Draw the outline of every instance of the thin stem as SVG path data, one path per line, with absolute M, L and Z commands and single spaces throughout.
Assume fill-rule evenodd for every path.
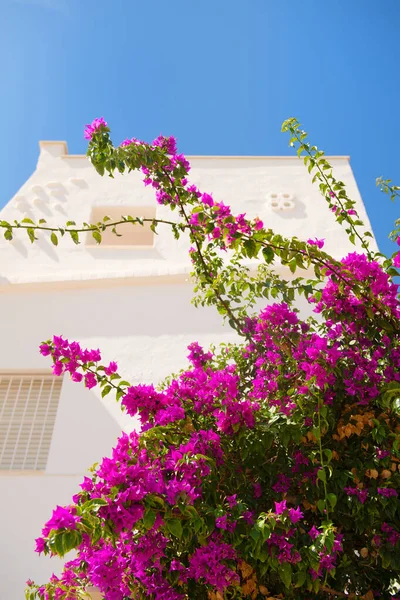
M 212 286 L 213 280 L 204 257 L 201 251 L 201 247 L 197 238 L 191 227 L 190 222 L 185 210 L 177 189 L 168 172 L 163 169 L 164 174 L 168 179 L 173 190 L 179 200 L 179 206 L 186 222 L 186 227 L 188 227 L 191 233 L 195 243 L 199 257 L 204 269 L 204 273 Z M 238 334 L 242 336 L 247 337 L 242 330 L 242 325 L 231 310 L 228 302 L 224 300 L 218 291 L 214 289 L 214 293 L 217 298 L 226 311 Z
M 307 144 L 303 144 L 302 140 L 296 130 L 291 132 L 299 143 L 304 149 L 307 155 L 313 160 L 314 164 L 332 194 L 334 194 L 342 210 L 345 211 L 345 209 L 339 197 L 337 197 L 330 183 L 323 170 L 319 165 L 319 161 L 315 159 L 313 155 L 309 149 Z M 354 233 L 361 243 L 362 246 L 365 250 L 369 258 L 372 258 L 371 253 L 366 242 L 360 234 L 359 234 L 357 229 L 353 223 L 351 218 L 346 219 Z
M 384 181 L 382 177 L 379 177 L 376 182 L 376 183 L 379 187 L 380 191 L 381 191 L 387 194 L 390 194 L 392 202 L 396 197 L 400 197 L 400 187 L 396 185 L 390 185 L 391 180 L 385 180 Z
M 329 594 L 335 596 L 342 598 L 346 598 L 350 600 L 357 598 L 357 594 L 354 593 L 346 594 L 342 592 L 337 591 L 333 589 L 328 586 L 322 585 L 324 586 L 321 586 L 320 590 Z
M 103 375 L 99 374 L 97 369 L 92 369 L 91 367 L 87 367 L 82 364 L 81 366 L 84 370 L 89 372 L 97 376 L 97 377 L 101 377 L 102 379 L 106 379 L 107 383 L 114 388 L 119 391 L 123 391 L 123 389 L 119 385 L 115 385 L 110 379 L 108 379 L 106 375 Z
M 327 492 L 326 478 L 326 474 L 324 462 L 323 457 L 322 438 L 321 423 L 321 401 L 319 397 L 318 402 L 318 419 L 319 441 L 320 463 L 325 475 L 323 482 L 325 501 L 325 506 L 326 518 L 329 519 L 329 512 Z
M 148 218 L 139 219 L 135 218 L 136 219 L 123 220 L 112 222 L 107 222 L 96 225 L 91 225 L 87 227 L 77 228 L 42 226 L 44 225 L 16 223 L 12 224 L 4 221 L 0 221 L 0 226 L 4 229 L 25 229 L 40 230 L 52 232 L 60 232 L 60 230 L 66 233 L 72 232 L 81 233 L 93 231 L 97 231 L 101 232 L 108 228 L 123 224 L 135 223 L 147 222 L 159 224 L 164 224 L 186 228 L 184 224 L 181 225 L 175 222 L 162 219 Z

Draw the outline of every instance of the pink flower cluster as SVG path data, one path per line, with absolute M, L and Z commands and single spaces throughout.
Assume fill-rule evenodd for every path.
M 393 528 L 392 526 L 385 522 L 381 524 L 381 530 L 383 534 L 386 534 L 385 539 L 385 541 L 391 545 L 393 547 L 397 545 L 397 544 L 400 540 L 400 533 Z
M 295 548 L 295 544 L 289 541 L 295 533 L 294 529 L 289 531 L 280 533 L 273 532 L 268 539 L 267 543 L 270 553 L 273 557 L 275 555 L 277 559 L 280 563 L 288 563 L 295 564 L 301 561 L 301 555 Z
M 346 492 L 348 496 L 352 496 L 356 497 L 363 505 L 365 503 L 368 497 L 368 490 L 349 486 L 344 488 L 345 493 Z
M 196 549 L 190 560 L 190 566 L 188 572 L 188 576 L 193 578 L 198 581 L 202 580 L 220 591 L 222 591 L 230 585 L 239 583 L 239 577 L 236 572 L 231 569 L 226 565 L 226 561 L 230 560 L 234 561 L 238 558 L 234 549 L 220 539 L 217 538 L 209 542 L 206 546 Z
M 111 523 L 118 536 L 118 544 L 110 544 L 102 536 L 96 543 L 84 533 L 79 548 L 79 560 L 68 563 L 63 575 L 63 582 L 67 577 L 76 578 L 83 560 L 88 565 L 80 576 L 85 582 L 98 587 L 110 600 L 120 600 L 130 593 L 125 581 L 125 574 L 129 571 L 132 577 L 155 598 L 175 600 L 183 598 L 165 578 L 166 571 L 165 552 L 168 541 L 166 524 L 159 513 L 156 517 L 152 527 L 138 538 L 135 532 L 145 515 L 146 499 L 157 495 L 174 507 L 178 501 L 191 504 L 201 496 L 201 489 L 210 473 L 205 457 L 212 456 L 221 465 L 223 457 L 219 436 L 214 431 L 200 431 L 192 434 L 187 442 L 175 448 L 171 445 L 163 456 L 155 456 L 150 452 L 140 447 L 140 438 L 137 433 L 125 434 L 120 438 L 111 458 L 104 458 L 92 480 L 86 477 L 81 486 L 83 491 L 74 497 L 75 505 L 57 508 L 43 530 L 42 537 L 37 540 L 37 552 L 48 551 L 48 540 L 56 533 L 66 530 L 76 530 L 80 523 L 76 511 L 84 513 L 85 507 L 102 499 L 97 513 L 104 523 Z M 204 581 L 220 590 L 238 581 L 238 574 L 227 566 L 226 561 L 235 560 L 237 556 L 233 548 L 219 537 L 215 536 L 206 546 L 197 548 L 190 558 L 186 567 L 174 559 L 169 567 L 170 571 L 179 570 L 182 581 L 191 578 L 197 581 Z M 236 507 L 236 498 L 232 496 L 228 501 L 232 507 Z
M 47 356 L 51 355 L 54 361 L 52 369 L 54 375 L 60 376 L 67 372 L 70 374 L 72 380 L 76 382 L 80 382 L 84 380 L 85 386 L 90 389 L 96 386 L 100 377 L 96 364 L 101 360 L 100 351 L 95 349 L 90 350 L 82 348 L 78 342 L 70 342 L 61 336 L 53 336 L 52 341 L 41 344 L 39 348 L 40 352 L 43 356 Z M 103 367 L 104 375 L 111 376 L 117 372 L 117 362 L 111 361 L 107 367 Z
M 339 553 L 343 551 L 343 547 L 342 543 L 344 535 L 336 533 L 331 551 L 324 547 L 319 554 L 319 566 L 318 570 L 312 569 L 311 567 L 310 571 L 311 575 L 314 580 L 323 577 L 326 571 L 328 573 L 335 568 Z
M 167 154 L 172 155 L 177 155 L 177 148 L 176 139 L 172 136 L 166 137 L 160 134 L 152 143 L 153 146 L 157 146 L 166 151 Z
M 84 132 L 84 138 L 88 140 L 91 140 L 94 134 L 98 131 L 102 129 L 107 127 L 107 121 L 106 123 L 103 117 L 99 118 L 95 118 L 91 124 L 87 124 L 85 129 Z
M 400 252 L 398 252 L 394 254 L 393 259 L 393 266 L 397 268 L 400 268 Z M 398 237 L 396 241 L 397 245 L 399 245 L 400 247 L 400 237 Z

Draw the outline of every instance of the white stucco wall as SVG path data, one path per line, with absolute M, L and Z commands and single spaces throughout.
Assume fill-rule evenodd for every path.
M 232 334 L 222 327 L 218 315 L 211 310 L 199 311 L 190 304 L 191 288 L 188 284 L 159 286 L 105 286 L 87 289 L 64 289 L 4 294 L 0 296 L 1 314 L 9 316 L 2 321 L 0 329 L 2 340 L 8 340 L 1 350 L 1 371 L 8 371 L 16 369 L 33 370 L 49 367 L 51 361 L 40 356 L 38 346 L 41 340 L 58 333 L 91 347 L 102 348 L 105 361 L 117 358 L 122 376 L 133 382 L 156 382 L 171 372 L 177 371 L 185 365 L 186 347 L 193 340 L 208 344 L 219 339 L 232 338 Z M 37 559 L 33 552 L 33 541 L 56 504 L 69 503 L 89 465 L 109 453 L 121 429 L 131 430 L 134 422 L 122 414 L 112 394 L 102 401 L 96 389 L 89 391 L 65 377 L 63 385 L 46 472 L 42 474 L 0 475 L 0 483 L 3 491 L 0 500 L 0 557 L 0 598 L 11 600 L 22 598 L 25 581 L 29 577 L 37 581 L 46 581 L 52 569 L 57 571 L 59 562 L 45 558 Z M 16 535 L 10 534 L 13 527 Z
M 326 237 L 326 250 L 339 258 L 346 250 L 355 249 L 349 243 L 343 228 L 336 223 L 303 164 L 297 158 L 249 157 L 192 157 L 192 168 L 189 179 L 202 190 L 213 194 L 215 200 L 230 204 L 235 213 L 244 212 L 253 217 L 258 215 L 266 225 L 285 235 L 295 235 L 302 239 L 315 236 Z M 100 247 L 85 247 L 85 236 L 78 247 L 66 236 L 55 249 L 46 234 L 41 234 L 39 241 L 32 245 L 24 232 L 18 231 L 12 244 L 0 239 L 0 248 L 2 253 L 1 274 L 3 284 L 39 281 L 56 281 L 137 276 L 157 276 L 188 271 L 189 264 L 186 252 L 188 245 L 185 235 L 176 243 L 166 225 L 160 226 L 153 248 L 116 249 Z M 64 142 L 56 143 L 45 143 L 42 147 L 37 169 L 15 196 L 1 212 L 2 218 L 11 221 L 27 216 L 36 221 L 43 217 L 50 223 L 59 225 L 71 218 L 78 223 L 89 222 L 93 206 L 120 206 L 122 215 L 125 207 L 155 206 L 154 190 L 142 184 L 142 175 L 136 172 L 123 175 L 116 174 L 114 179 L 99 176 L 85 157 L 64 155 Z M 369 222 L 347 157 L 335 157 L 331 159 L 336 176 L 347 184 L 349 193 L 356 201 L 360 217 Z M 272 193 L 293 195 L 295 208 L 287 211 L 272 211 L 268 201 Z M 166 207 L 157 206 L 157 217 L 173 219 L 175 214 Z
M 20 231 L 12 244 L 1 238 L 0 283 L 0 371 L 42 370 L 50 367 L 49 361 L 38 354 L 38 343 L 56 333 L 78 340 L 84 345 L 101 348 L 105 361 L 117 359 L 122 376 L 133 383 L 156 382 L 186 365 L 187 344 L 195 340 L 207 347 L 211 343 L 233 340 L 234 335 L 212 309 L 195 309 L 190 303 L 192 291 L 187 275 L 191 267 L 187 257 L 187 240 L 174 241 L 168 229 L 160 229 L 153 248 L 118 249 L 75 245 L 65 237 L 55 249 L 45 235 L 33 246 Z M 68 503 L 88 467 L 109 452 L 121 429 L 131 430 L 135 423 L 122 414 L 112 395 L 102 401 L 96 389 L 89 391 L 65 378 L 63 385 L 46 471 L 42 473 L 0 474 L 0 600 L 18 600 L 23 598 L 24 583 L 28 577 L 40 582 L 46 581 L 51 571 L 60 569 L 57 561 L 36 557 L 32 550 L 34 540 L 56 504 Z M 339 257 L 354 249 L 336 224 L 301 163 L 291 158 L 223 158 L 197 157 L 192 160 L 191 180 L 203 190 L 213 193 L 215 199 L 231 204 L 234 211 L 260 216 L 267 226 L 287 235 L 296 235 L 301 238 L 326 237 L 326 250 Z M 89 220 L 92 206 L 120 206 L 124 215 L 124 207 L 154 205 L 153 192 L 142 185 L 138 173 L 112 179 L 99 177 L 85 158 L 66 155 L 65 144 L 60 142 L 42 145 L 38 168 L 18 193 L 1 212 L 1 219 L 42 218 L 59 225 L 71 218 L 78 223 Z M 359 214 L 366 220 L 365 212 L 347 157 L 333 158 L 337 176 L 348 184 L 349 193 L 357 200 Z M 295 210 L 274 213 L 268 203 L 270 193 L 294 194 Z M 157 207 L 157 216 L 172 215 L 165 207 Z

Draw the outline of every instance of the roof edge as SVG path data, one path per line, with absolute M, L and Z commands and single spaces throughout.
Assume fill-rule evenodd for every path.
M 288 155 L 277 155 L 279 156 L 271 155 L 187 155 L 187 159 L 219 159 L 252 160 L 256 159 L 269 160 L 298 160 L 298 156 Z M 63 145 L 64 151 L 60 158 L 64 159 L 83 159 L 88 157 L 84 154 L 68 154 L 67 141 L 39 140 L 39 146 L 41 149 L 49 146 L 56 146 Z M 337 160 L 350 160 L 350 155 L 324 155 L 326 159 Z
M 133 286 L 143 286 L 189 284 L 193 285 L 194 281 L 189 270 L 173 273 L 141 275 L 118 275 L 111 277 L 103 277 L 87 279 L 72 279 L 46 280 L 26 281 L 10 282 L 0 286 L 0 296 L 3 294 L 45 291 L 63 291 L 67 289 L 77 289 L 100 288 L 109 287 L 110 283 L 114 286 L 118 287 Z M 289 279 L 294 278 L 288 267 L 278 266 L 274 272 L 279 272 Z M 304 276 L 311 275 L 313 269 L 307 269 Z M 255 269 L 249 265 L 251 273 L 255 273 Z

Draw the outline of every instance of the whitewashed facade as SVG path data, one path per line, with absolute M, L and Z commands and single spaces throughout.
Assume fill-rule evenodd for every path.
M 21 600 L 27 577 L 43 583 L 61 567 L 59 561 L 35 556 L 34 541 L 56 504 L 68 504 L 89 466 L 109 452 L 121 430 L 131 429 L 134 423 L 125 419 L 111 395 L 102 401 L 96 389 L 88 391 L 64 377 L 61 387 L 51 388 L 50 361 L 38 355 L 39 343 L 55 334 L 79 341 L 84 345 L 101 349 L 105 361 L 117 359 L 122 376 L 134 383 L 157 382 L 171 372 L 176 372 L 186 364 L 186 345 L 195 340 L 207 347 L 209 343 L 234 338 L 230 330 L 222 325 L 219 315 L 211 309 L 195 309 L 190 303 L 192 289 L 189 280 L 188 241 L 183 238 L 176 242 L 167 228 L 159 227 L 159 235 L 125 236 L 116 246 L 112 239 L 96 247 L 84 235 L 78 247 L 65 236 L 55 249 L 46 234 L 41 234 L 38 242 L 31 244 L 23 231 L 18 231 L 12 243 L 1 239 L 0 282 L 0 452 L 0 599 Z M 292 157 L 191 157 L 191 182 L 232 206 L 234 212 L 260 217 L 268 227 L 289 236 L 326 238 L 326 250 L 338 258 L 353 250 L 343 230 L 337 225 L 301 162 Z M 27 217 L 61 225 L 71 219 L 77 223 L 90 222 L 100 213 L 116 214 L 172 216 L 168 209 L 156 205 L 152 190 L 144 187 L 138 173 L 101 179 L 84 156 L 68 155 L 65 142 L 41 142 L 37 168 L 15 197 L 2 209 L 0 218 L 10 221 Z M 347 157 L 330 157 L 337 177 L 345 182 L 361 217 L 368 224 L 368 219 Z

